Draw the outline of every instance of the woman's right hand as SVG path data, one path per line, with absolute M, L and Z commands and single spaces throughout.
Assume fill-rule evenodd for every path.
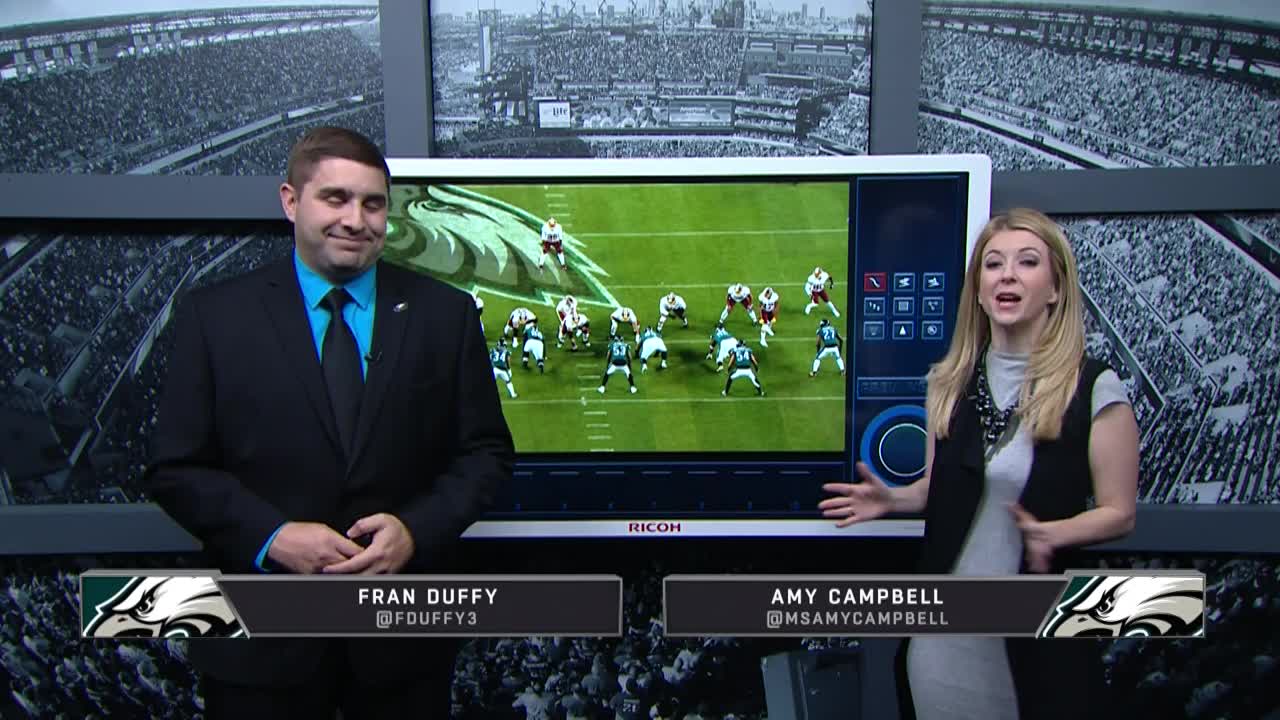
M 893 498 L 892 491 L 865 463 L 857 462 L 855 468 L 862 482 L 856 483 L 827 483 L 821 487 L 825 491 L 836 495 L 817 504 L 824 517 L 838 519 L 835 527 L 846 527 L 855 523 L 875 519 L 887 514 L 892 508 Z

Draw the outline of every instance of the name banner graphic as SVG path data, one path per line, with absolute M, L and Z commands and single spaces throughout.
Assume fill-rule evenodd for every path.
M 1205 575 L 1194 571 L 1082 571 L 1059 575 L 1030 575 L 985 578 L 931 575 L 859 576 L 789 576 L 680 575 L 664 578 L 664 625 L 667 636 L 887 636 L 954 635 L 1019 636 L 1049 638 L 1146 637 L 1204 637 Z
M 224 575 L 211 570 L 156 571 L 98 571 L 81 574 L 81 628 L 85 638 L 256 637 L 342 637 L 413 636 L 452 637 L 551 635 L 574 636 L 621 636 L 622 627 L 622 578 L 605 575 L 470 576 L 282 575 Z

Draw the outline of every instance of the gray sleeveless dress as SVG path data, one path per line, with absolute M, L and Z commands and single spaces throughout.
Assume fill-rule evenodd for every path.
M 1017 720 L 1016 697 L 1002 637 L 934 637 L 913 637 L 908 649 L 907 670 L 917 720 Z M 1006 505 L 1017 501 L 1028 479 L 1033 455 L 1033 441 L 1025 426 L 1019 425 L 1012 439 L 986 464 L 986 489 L 968 536 L 958 558 L 954 574 L 965 576 L 1017 575 L 1023 552 L 1022 538 Z M 1017 398 L 1030 356 L 988 352 L 987 373 L 993 397 L 999 409 L 1009 407 Z M 1097 378 L 1091 398 L 1092 417 L 1114 402 L 1130 403 L 1123 384 L 1112 370 L 1106 370 Z

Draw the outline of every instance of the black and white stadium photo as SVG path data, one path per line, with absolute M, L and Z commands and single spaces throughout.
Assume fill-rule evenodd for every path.
M 1118 369 L 1126 386 L 1141 432 L 1140 501 L 1149 503 L 1222 504 L 1280 503 L 1280 424 L 1280 321 L 1274 311 L 1280 301 L 1280 217 L 1275 214 L 1173 214 L 1121 216 L 1059 216 L 1078 259 L 1080 282 L 1086 302 L 1086 353 Z
M 996 170 L 1229 166 L 1280 164 L 1280 4 L 1269 0 L 991 0 L 978 2 L 928 0 L 924 5 L 918 150 L 923 153 L 981 153 L 989 155 Z
M 0 173 L 38 173 L 221 175 L 279 175 L 292 140 L 313 126 L 339 125 L 360 131 L 383 146 L 385 134 L 378 2 L 374 0 L 301 0 L 292 3 L 269 0 L 70 0 L 63 2 L 0 3 L 0 134 Z
M 867 153 L 872 29 L 870 0 L 583 0 L 503 0 L 481 7 L 462 0 L 433 0 L 429 3 L 432 64 L 434 154 L 444 157 L 684 157 L 858 155 Z

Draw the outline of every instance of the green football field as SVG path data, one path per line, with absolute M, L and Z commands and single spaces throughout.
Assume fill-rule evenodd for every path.
M 503 383 L 498 388 L 519 452 L 618 451 L 843 451 L 845 382 L 831 359 L 824 359 L 817 378 L 809 378 L 818 320 L 829 317 L 845 338 L 848 361 L 848 185 L 843 183 L 765 184 L 685 184 L 673 185 L 606 185 L 398 186 L 393 189 L 387 257 L 478 294 L 485 304 L 482 318 L 489 347 L 494 347 L 513 308 L 524 306 L 536 313 L 547 340 L 546 374 L 520 366 L 518 344 L 513 352 L 513 382 L 519 398 L 511 399 Z M 687 300 L 688 329 L 672 316 L 662 332 L 670 353 L 668 370 L 659 370 L 656 355 L 643 375 L 638 359 L 632 365 L 638 393 L 630 394 L 623 374 L 611 375 L 604 396 L 596 392 L 604 372 L 610 314 L 618 303 L 635 309 L 642 327 L 657 324 L 659 299 L 672 290 Z M 758 397 L 748 379 L 735 380 L 728 398 L 719 395 L 728 377 L 706 359 L 710 335 L 724 307 L 727 286 L 737 281 L 750 286 L 758 316 L 760 292 L 769 285 L 780 295 L 779 316 L 767 348 L 760 345 L 760 332 L 739 306 L 732 311 L 725 327 L 755 352 L 766 397 Z M 553 306 L 569 291 L 591 322 L 591 346 L 575 352 L 554 347 L 558 320 Z M 566 273 L 552 259 L 539 271 L 538 228 L 551 215 L 565 228 Z M 804 281 L 819 264 L 837 283 L 829 293 L 842 315 L 835 319 L 824 305 L 805 315 Z M 629 327 L 623 336 L 637 350 Z

